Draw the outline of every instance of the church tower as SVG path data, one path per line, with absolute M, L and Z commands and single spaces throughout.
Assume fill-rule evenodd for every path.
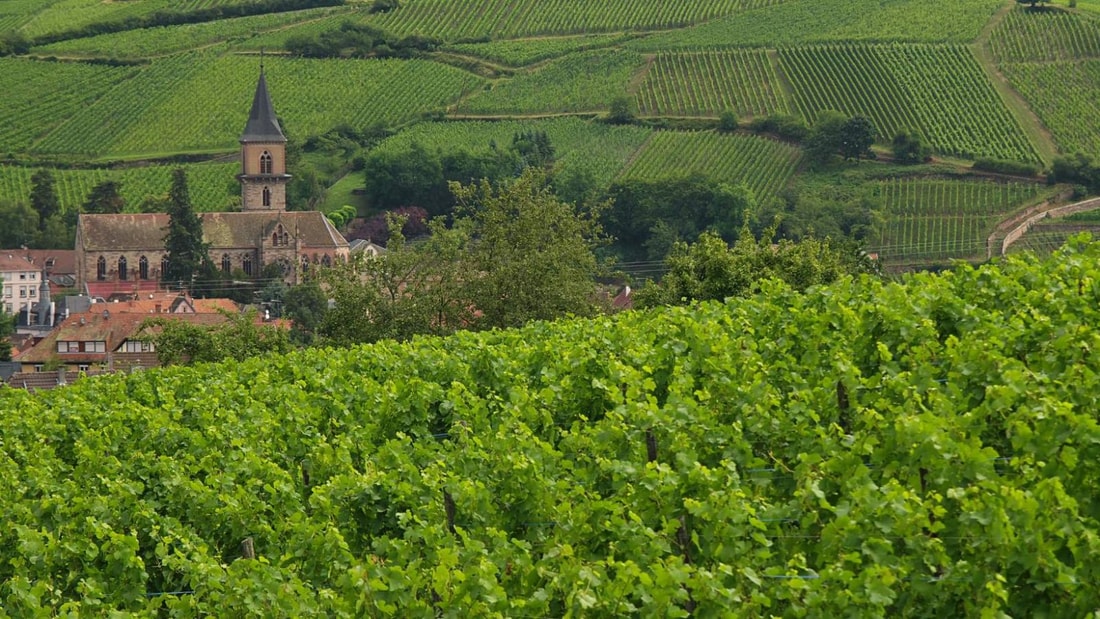
M 291 177 L 286 171 L 286 139 L 278 123 L 267 88 L 263 67 L 261 62 L 260 74 L 247 124 L 240 139 L 242 172 L 238 177 L 242 187 L 242 211 L 286 211 L 286 185 Z

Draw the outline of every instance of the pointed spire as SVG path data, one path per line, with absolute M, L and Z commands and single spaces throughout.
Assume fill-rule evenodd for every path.
M 242 143 L 259 141 L 264 142 L 276 141 L 285 142 L 286 138 L 281 130 L 267 89 L 261 53 L 261 68 L 260 75 L 246 127 L 240 140 Z

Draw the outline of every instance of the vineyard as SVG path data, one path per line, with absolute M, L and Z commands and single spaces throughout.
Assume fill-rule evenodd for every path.
M 783 49 L 779 53 L 782 68 L 795 87 L 797 107 L 804 118 L 811 121 L 824 109 L 868 116 L 884 141 L 888 141 L 899 129 L 919 130 L 939 152 L 966 157 L 988 157 L 1028 161 L 1037 161 L 1038 155 L 1017 121 L 1002 101 L 968 48 L 964 46 L 877 45 L 873 46 L 818 46 Z
M 516 114 L 582 112 L 606 110 L 612 100 L 623 95 L 633 76 L 645 66 L 643 56 L 629 52 L 610 53 L 601 50 L 579 53 L 551 62 L 532 71 L 520 74 L 460 103 L 457 107 L 461 114 Z
M 634 35 L 609 34 L 611 35 L 589 35 L 496 41 L 483 43 L 450 44 L 447 49 L 463 54 L 467 54 L 516 67 L 526 66 L 544 60 L 561 57 L 574 52 L 609 46 L 632 39 Z
M 1021 7 L 1008 13 L 1004 20 L 1000 22 L 990 37 L 989 46 L 997 62 L 1025 62 L 1062 61 L 1086 58 L 1100 58 L 1100 19 L 1061 11 L 1049 11 L 1033 12 L 1025 10 Z
M 755 298 L 605 318 L 342 350 L 314 350 L 235 363 L 97 377 L 37 397 L 13 389 L 0 393 L 0 519 L 0 599 L 10 616 L 49 614 L 176 616 L 482 617 L 761 616 L 1089 616 L 1098 605 L 1100 432 L 1093 410 L 1100 366 L 1090 351 L 1100 345 L 1100 248 L 1074 246 L 1047 263 L 1011 257 L 1001 265 L 912 277 L 901 283 L 846 281 L 802 295 L 773 283 Z
M 472 121 L 418 124 L 384 141 L 378 148 L 378 152 L 401 151 L 416 143 L 430 150 L 465 150 L 469 152 L 485 152 L 494 142 L 499 148 L 510 144 L 514 135 L 526 131 L 544 131 L 554 145 L 558 172 L 567 175 L 574 173 L 590 178 L 596 188 L 607 188 L 629 160 L 652 134 L 652 131 L 632 126 L 615 126 L 568 117 L 529 122 L 519 121 L 484 122 Z
M 239 188 L 233 177 L 239 172 L 240 164 L 235 162 L 227 164 L 187 164 L 180 166 L 154 166 L 125 168 L 114 170 L 95 169 L 83 170 L 51 170 L 56 183 L 55 189 L 62 211 L 71 211 L 85 202 L 91 189 L 98 183 L 109 180 L 120 183 L 120 194 L 131 209 L 136 209 L 145 198 L 152 196 L 167 196 L 171 183 L 172 170 L 182 166 L 187 172 L 190 195 L 196 211 L 226 210 L 239 195 Z M 0 166 L 0 202 L 18 202 L 29 204 L 32 185 L 31 179 L 36 169 L 11 166 Z
M 706 2 L 639 2 L 635 0 L 606 0 L 596 3 L 579 3 L 572 0 L 409 0 L 398 9 L 383 14 L 370 21 L 373 25 L 402 35 L 417 34 L 433 36 L 449 40 L 485 37 L 508 38 L 536 35 L 582 34 L 626 30 L 651 30 L 683 27 L 750 9 L 779 4 L 785 0 L 710 0 Z
M 1012 211 L 1038 199 L 1045 189 L 1035 183 L 916 179 L 912 178 L 897 178 L 878 182 L 872 189 L 872 196 L 883 204 L 883 220 L 878 238 L 869 243 L 869 248 L 887 259 L 930 260 L 985 258 L 987 251 L 987 240 L 997 224 Z
M 235 18 L 209 22 L 140 29 L 69 40 L 33 48 L 32 53 L 40 55 L 49 55 L 95 57 L 105 55 L 115 58 L 141 58 L 185 51 L 222 42 L 236 42 L 293 24 L 312 21 L 333 13 L 340 14 L 345 10 L 341 8 L 322 8 Z
M 697 173 L 732 184 L 742 183 L 752 191 L 758 203 L 762 204 L 775 197 L 795 172 L 801 155 L 800 149 L 784 143 L 762 137 L 734 135 L 726 136 L 708 132 L 702 133 L 658 132 L 623 173 L 624 177 L 648 179 L 685 176 Z
M 761 116 L 776 113 L 788 114 L 789 110 L 778 77 L 767 52 L 763 50 L 738 50 L 722 52 L 660 54 L 648 71 L 637 95 L 639 114 L 647 116 L 682 116 L 703 115 L 716 116 L 727 109 L 741 116 Z
M 101 0 L 17 0 L 17 3 L 26 5 L 30 10 L 19 27 L 26 34 L 32 37 L 68 31 L 97 22 L 114 22 L 134 17 L 145 16 L 158 12 L 186 13 L 215 6 L 246 4 L 251 0 L 143 0 L 139 2 L 105 2 Z M 6 5 L 11 0 L 5 0 Z
M 929 2 L 865 0 L 799 0 L 786 2 L 764 10 L 753 10 L 714 20 L 696 27 L 655 35 L 641 40 L 632 47 L 645 51 L 685 49 L 689 50 L 736 47 L 782 47 L 819 42 L 861 41 L 866 42 L 939 42 L 962 43 L 972 41 L 997 9 L 1005 3 L 1000 0 L 961 0 L 954 2 Z

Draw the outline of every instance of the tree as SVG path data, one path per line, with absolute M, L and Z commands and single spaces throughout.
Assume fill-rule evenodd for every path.
M 775 229 L 774 225 L 757 241 L 746 228 L 732 248 L 713 233 L 704 233 L 695 244 L 677 243 L 666 260 L 667 272 L 659 282 L 647 284 L 637 291 L 634 301 L 636 307 L 651 307 L 661 305 L 677 305 L 699 300 L 717 300 L 751 294 L 761 280 L 772 278 L 781 279 L 799 291 L 812 285 L 830 283 L 846 274 L 877 273 L 877 266 L 853 243 L 835 243 L 830 240 L 805 239 L 797 243 L 787 240 L 773 244 Z
M 328 309 L 328 297 L 321 288 L 317 281 L 313 280 L 288 288 L 283 296 L 284 306 L 283 316 L 292 320 L 291 339 L 296 343 L 302 345 L 309 345 L 313 343 L 318 329 Z
M 453 183 L 451 187 L 458 200 L 460 219 L 469 222 L 476 241 L 470 249 L 471 279 L 468 284 L 473 305 L 480 313 L 475 324 L 485 328 L 519 326 L 531 320 L 558 318 L 567 314 L 590 315 L 596 311 L 594 279 L 599 267 L 594 250 L 604 242 L 598 217 L 607 204 L 600 204 L 583 211 L 558 199 L 551 191 L 541 170 L 528 168 L 515 181 L 497 188 L 484 181 L 466 186 Z
M 731 110 L 725 110 L 720 114 L 717 128 L 719 132 L 726 133 L 732 133 L 738 129 L 738 120 L 736 114 Z
M 848 119 L 841 128 L 840 135 L 840 153 L 846 160 L 851 159 L 859 160 L 865 157 L 873 158 L 871 147 L 874 142 L 876 131 L 874 126 L 870 120 L 864 116 L 856 115 Z
M 346 345 L 389 339 L 404 340 L 419 334 L 446 334 L 468 326 L 472 318 L 471 301 L 467 293 L 469 226 L 463 221 L 448 229 L 439 218 L 430 223 L 430 235 L 420 243 L 407 244 L 401 230 L 405 223 L 401 217 L 391 215 L 388 250 L 380 256 L 356 255 L 347 264 L 339 264 L 321 272 L 321 287 L 334 301 L 333 307 L 324 313 L 315 329 L 320 341 L 327 344 Z
M 615 98 L 611 101 L 606 121 L 612 124 L 629 124 L 634 122 L 636 114 L 636 107 L 633 98 L 626 95 L 622 95 Z
M 838 153 L 841 145 L 843 131 L 848 119 L 840 112 L 826 110 L 819 113 L 818 117 L 805 142 L 806 154 L 812 161 L 819 164 L 827 162 Z
M 38 213 L 25 202 L 11 202 L 0 200 L 0 247 L 6 247 L 10 248 L 35 245 L 39 230 L 39 224 Z
M 16 317 L 4 311 L 0 305 L 0 362 L 10 362 L 12 359 L 12 346 L 10 337 L 15 331 L 15 325 Z
M 901 129 L 894 137 L 892 142 L 894 158 L 898 163 L 907 164 L 912 164 L 921 163 L 928 160 L 931 148 L 925 143 L 923 138 L 919 133 L 911 132 L 905 129 Z
M 173 180 L 169 195 L 169 203 L 168 207 L 169 221 L 168 231 L 165 238 L 165 246 L 167 253 L 167 265 L 162 277 L 162 282 L 182 286 L 192 284 L 195 280 L 203 278 L 212 270 L 207 246 L 203 241 L 203 232 L 200 218 L 194 212 L 190 201 L 185 169 L 177 168 L 173 173 Z
M 46 223 L 49 218 L 59 213 L 60 207 L 55 190 L 55 181 L 51 171 L 44 169 L 40 169 L 31 177 L 32 187 L 30 198 L 32 208 L 38 213 L 40 230 L 45 228 Z
M 221 312 L 225 318 L 225 322 L 216 326 L 198 325 L 183 320 L 160 317 L 146 320 L 139 332 L 140 339 L 153 343 L 159 362 L 163 365 L 186 364 L 221 361 L 227 359 L 239 360 L 267 353 L 286 353 L 292 349 L 286 330 L 270 324 L 258 324 L 258 316 L 255 310 L 242 313 Z
M 119 192 L 119 182 L 107 180 L 95 185 L 89 194 L 83 208 L 83 212 L 95 214 L 117 214 L 122 212 L 125 206 L 125 202 Z

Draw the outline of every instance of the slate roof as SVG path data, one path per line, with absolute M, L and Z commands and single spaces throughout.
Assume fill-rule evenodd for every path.
M 265 76 L 261 68 L 260 75 L 253 101 L 248 121 L 243 134 L 240 139 L 240 143 L 253 142 L 283 142 L 287 141 L 280 127 L 267 89 Z
M 347 243 L 322 213 L 315 211 L 291 211 L 287 212 L 256 212 L 200 213 L 205 240 L 213 249 L 246 248 L 257 248 L 262 239 L 270 236 L 278 224 L 282 223 L 289 234 L 298 236 L 304 246 L 312 248 L 347 248 Z M 149 214 L 126 213 L 122 214 L 81 214 L 78 222 L 83 251 L 132 251 L 162 248 L 170 216 L 161 213 Z

